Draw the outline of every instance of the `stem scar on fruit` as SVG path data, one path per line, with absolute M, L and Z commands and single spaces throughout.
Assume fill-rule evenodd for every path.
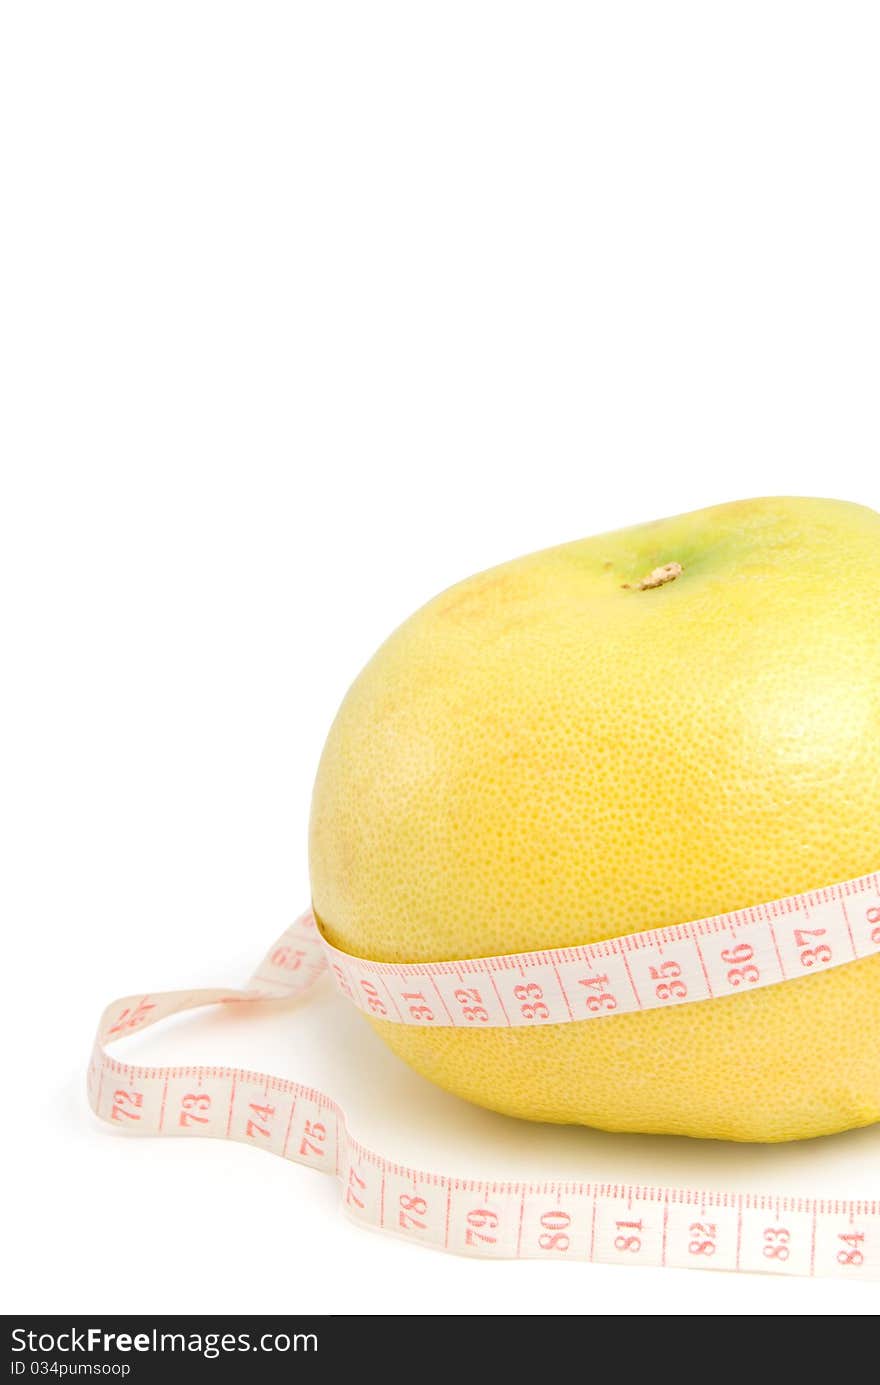
M 674 561 L 665 564 L 654 569 L 636 584 L 624 583 L 621 589 L 649 590 L 657 588 L 676 579 L 684 570 L 680 563 Z

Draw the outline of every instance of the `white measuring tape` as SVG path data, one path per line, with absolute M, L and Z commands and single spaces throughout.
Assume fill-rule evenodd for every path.
M 856 1280 L 880 1277 L 880 1200 L 851 1201 L 573 1182 L 486 1182 L 414 1170 L 369 1150 L 349 1133 L 343 1110 L 325 1094 L 286 1079 L 228 1067 L 149 1067 L 117 1062 L 103 1046 L 172 1015 L 198 1006 L 300 997 L 328 968 L 339 989 L 363 1011 L 395 1023 L 466 1028 L 559 1024 L 607 1018 L 617 1013 L 697 1002 L 787 981 L 880 954 L 880 875 L 874 874 L 834 886 L 697 922 L 629 935 L 587 946 L 468 960 L 414 964 L 378 964 L 342 953 L 322 937 L 310 912 L 302 916 L 273 945 L 245 990 L 206 989 L 124 997 L 108 1006 L 101 1019 L 88 1073 L 89 1101 L 98 1116 L 129 1132 L 148 1135 L 193 1135 L 237 1140 L 338 1176 L 347 1212 L 359 1221 L 435 1247 L 481 1257 L 538 1258 L 837 1276 Z

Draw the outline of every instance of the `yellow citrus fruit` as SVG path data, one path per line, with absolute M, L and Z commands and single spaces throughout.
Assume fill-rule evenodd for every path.
M 820 499 L 776 498 L 733 503 L 551 548 L 475 576 L 437 597 L 391 635 L 350 689 L 330 733 L 313 793 L 310 853 L 314 909 L 329 940 L 350 953 L 382 961 L 442 960 L 577 944 L 711 915 L 834 883 L 880 868 L 880 514 L 854 504 Z M 880 1120 L 880 955 L 804 979 L 712 1001 L 534 1029 L 417 1028 L 370 1021 L 395 1052 L 432 1081 L 476 1103 L 516 1116 L 609 1129 L 761 1141 L 810 1137 Z

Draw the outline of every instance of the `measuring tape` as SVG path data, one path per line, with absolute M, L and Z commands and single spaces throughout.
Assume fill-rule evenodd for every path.
M 89 1101 L 97 1115 L 122 1130 L 145 1135 L 187 1135 L 238 1140 L 338 1177 L 346 1210 L 358 1221 L 437 1248 L 480 1257 L 553 1259 L 835 1276 L 856 1280 L 880 1277 L 880 1200 L 847 1201 L 563 1181 L 511 1182 L 476 1181 L 408 1168 L 365 1147 L 349 1132 L 343 1110 L 324 1093 L 280 1077 L 222 1066 L 147 1067 L 118 1062 L 104 1046 L 177 1013 L 207 1005 L 301 997 L 327 970 L 347 998 L 371 1016 L 402 1024 L 462 1028 L 552 1025 L 610 1019 L 613 1014 L 692 1003 L 790 981 L 880 953 L 880 875 L 874 874 L 819 890 L 696 922 L 633 934 L 585 946 L 466 960 L 412 964 L 375 963 L 339 951 L 322 936 L 311 913 L 304 914 L 272 946 L 245 990 L 208 989 L 129 996 L 111 1003 L 102 1015 L 88 1073 Z

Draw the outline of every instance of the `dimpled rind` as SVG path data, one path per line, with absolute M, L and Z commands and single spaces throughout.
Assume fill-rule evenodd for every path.
M 481 956 L 577 944 L 709 916 L 864 875 L 880 868 L 880 514 L 844 501 L 774 497 L 729 504 L 559 546 L 479 574 L 441 594 L 394 632 L 351 687 L 329 733 L 311 805 L 310 862 L 314 911 L 331 943 L 358 956 L 395 963 Z M 533 1029 L 420 1028 L 370 1021 L 394 1051 L 433 1082 L 480 1105 L 521 1117 L 609 1129 L 757 1141 L 806 1138 L 880 1120 L 880 956 L 751 993 L 676 1008 Z M 657 587 L 638 588 L 647 575 L 672 562 L 683 571 Z

